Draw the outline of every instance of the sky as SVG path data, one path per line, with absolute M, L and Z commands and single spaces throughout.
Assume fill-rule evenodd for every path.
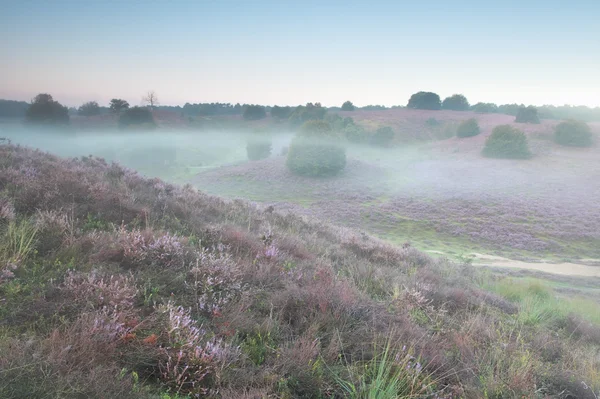
M 123 98 L 135 106 L 150 89 L 155 91 L 162 105 L 205 102 L 252 103 L 270 105 L 294 105 L 317 101 L 332 107 L 350 99 L 355 104 L 405 105 L 412 93 L 431 90 L 443 97 L 462 92 L 472 103 L 480 102 L 600 106 L 600 1 L 509 0 L 347 1 L 175 0 L 102 0 L 0 0 L 0 98 L 28 101 L 38 93 L 47 92 L 64 105 L 77 106 L 92 99 L 105 106 L 111 98 Z

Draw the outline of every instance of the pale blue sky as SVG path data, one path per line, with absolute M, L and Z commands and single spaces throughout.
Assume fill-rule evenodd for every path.
M 319 101 L 326 105 L 339 105 L 348 98 L 357 104 L 405 105 L 410 95 L 419 90 L 435 91 L 443 97 L 463 92 L 471 102 L 486 101 L 501 103 L 600 105 L 600 1 L 539 1 L 535 0 L 471 1 L 313 1 L 207 0 L 185 1 L 0 0 L 0 98 L 28 100 L 39 92 L 48 92 L 66 105 L 77 105 L 93 99 L 105 105 L 114 96 L 139 104 L 144 91 L 155 90 L 162 104 L 173 105 L 189 102 L 231 102 L 270 104 L 296 104 Z

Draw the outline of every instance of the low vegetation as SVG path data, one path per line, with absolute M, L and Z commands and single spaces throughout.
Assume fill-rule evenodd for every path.
M 267 158 L 271 155 L 272 147 L 271 142 L 266 139 L 253 138 L 248 142 L 246 147 L 248 159 L 251 160 L 258 160 Z
M 539 124 L 540 121 L 537 108 L 532 106 L 526 107 L 519 107 L 515 118 L 515 122 L 520 123 L 526 123 Z
M 469 266 L 429 257 L 407 243 L 399 248 L 361 233 L 236 200 L 228 201 L 200 193 L 189 186 L 177 187 L 96 158 L 64 159 L 22 147 L 2 145 L 0 149 L 0 302 L 0 397 L 234 398 L 464 398 L 551 397 L 596 398 L 600 390 L 600 335 L 599 304 L 590 300 L 564 298 L 545 284 L 496 277 Z M 306 135 L 321 134 L 313 123 Z
M 457 137 L 461 138 L 472 137 L 477 136 L 480 132 L 480 128 L 478 123 L 476 119 L 472 118 L 462 122 L 458 125 L 456 133 Z
M 487 139 L 482 154 L 487 157 L 497 158 L 520 159 L 526 159 L 531 157 L 531 153 L 529 149 L 527 138 L 523 132 L 509 125 L 501 125 L 494 128 L 491 135 Z
M 293 139 L 288 151 L 286 164 L 289 170 L 296 174 L 307 176 L 318 177 L 334 175 L 343 170 L 346 164 L 346 153 L 344 147 L 339 144 L 339 137 L 336 141 L 336 135 L 329 123 L 322 121 L 309 121 L 304 124 L 297 136 Z
M 554 141 L 558 144 L 566 146 L 581 147 L 589 147 L 593 143 L 591 130 L 585 122 L 574 120 L 568 120 L 560 123 L 555 127 L 554 134 Z

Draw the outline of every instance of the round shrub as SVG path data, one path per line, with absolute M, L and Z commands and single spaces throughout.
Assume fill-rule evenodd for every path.
M 588 147 L 592 145 L 592 134 L 590 128 L 585 122 L 574 120 L 568 120 L 560 123 L 555 127 L 554 136 L 554 141 L 558 144 L 566 146 L 584 147 Z
M 457 137 L 462 138 L 477 136 L 480 132 L 480 128 L 476 119 L 472 118 L 460 123 L 457 129 L 456 133 Z
M 446 98 L 442 103 L 442 109 L 449 110 L 461 111 L 465 111 L 469 110 L 470 106 L 469 102 L 464 95 L 460 94 L 455 94 Z
M 391 127 L 387 126 L 378 129 L 375 133 L 371 138 L 371 144 L 378 146 L 385 146 L 389 145 L 394 138 L 395 134 Z
M 482 154 L 487 157 L 515 159 L 526 159 L 532 156 L 528 146 L 527 138 L 523 132 L 509 125 L 501 125 L 496 127 L 495 127 L 492 133 L 487 139 Z
M 300 137 L 296 137 L 292 142 L 289 148 L 286 164 L 289 169 L 295 174 L 315 177 L 322 176 L 334 175 L 343 170 L 346 164 L 346 154 L 344 148 L 332 142 L 324 142 L 312 141 L 306 138 Z
M 315 177 L 333 175 L 343 170 L 346 164 L 346 156 L 345 149 L 335 141 L 336 138 L 329 124 L 323 121 L 308 121 L 301 128 L 297 136 L 292 142 L 288 150 L 286 165 L 295 174 Z
M 532 106 L 526 107 L 520 107 L 517 112 L 515 122 L 520 123 L 526 123 L 539 124 L 540 122 L 537 108 Z
M 432 110 L 440 110 L 442 106 L 440 98 L 438 94 L 430 92 L 425 92 L 421 91 L 412 95 L 407 105 L 407 108 L 419 109 Z

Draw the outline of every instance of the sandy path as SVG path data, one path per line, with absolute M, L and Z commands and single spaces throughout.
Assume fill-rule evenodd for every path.
M 600 266 L 593 266 L 567 262 L 562 263 L 534 262 L 527 262 L 509 259 L 504 257 L 474 253 L 473 264 L 477 266 L 485 266 L 502 267 L 518 269 L 523 269 L 536 270 L 548 273 L 573 276 L 577 276 L 600 277 Z

